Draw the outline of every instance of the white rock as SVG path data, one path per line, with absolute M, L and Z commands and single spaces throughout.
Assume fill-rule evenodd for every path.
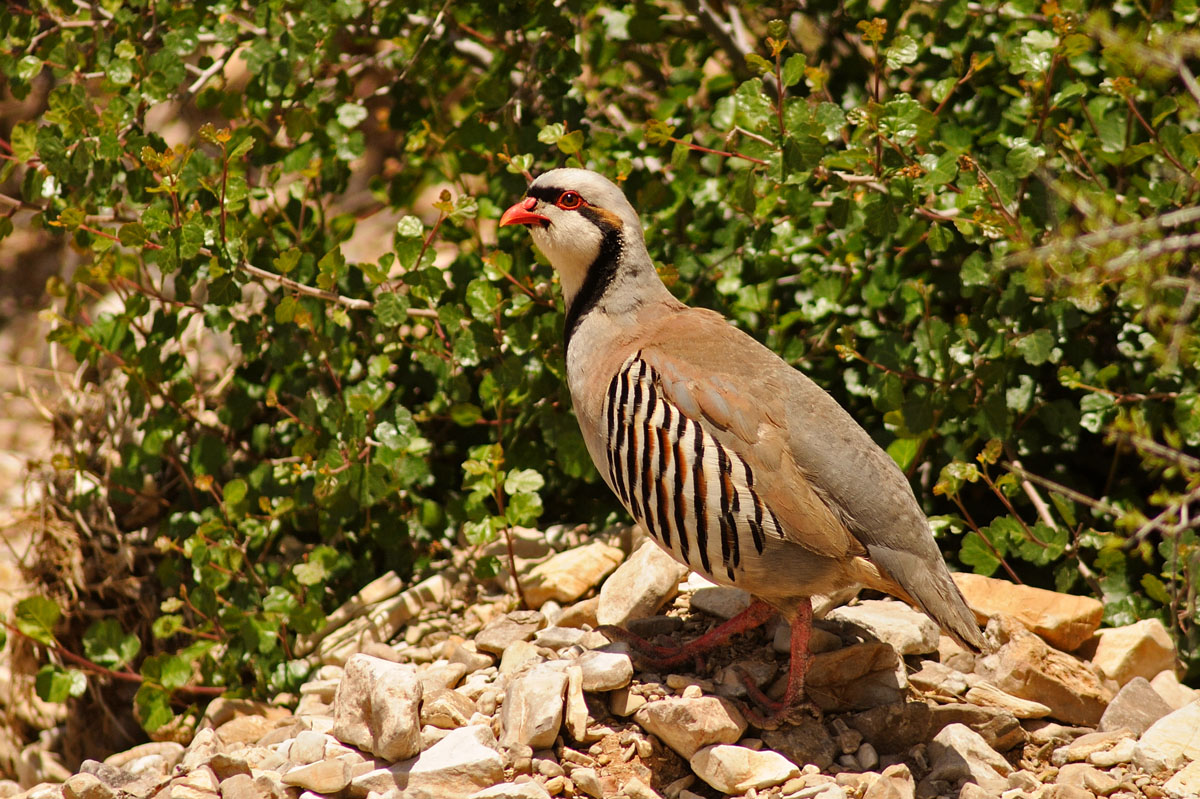
M 504 757 L 497 751 L 495 736 L 488 726 L 475 725 L 454 730 L 416 758 L 397 764 L 391 768 L 398 788 L 402 789 L 404 799 L 464 799 L 484 788 L 492 786 L 502 781 L 504 773 Z
M 701 612 L 722 619 L 732 618 L 748 608 L 752 601 L 752 597 L 748 592 L 741 589 L 730 587 L 712 585 L 697 589 L 691 594 L 690 607 L 693 612 Z
M 1146 772 L 1155 773 L 1177 768 L 1187 762 L 1200 759 L 1200 701 L 1196 701 L 1161 718 L 1142 734 L 1138 741 L 1133 761 Z
M 686 759 L 690 759 L 699 748 L 713 744 L 732 744 L 740 740 L 748 725 L 741 713 L 730 701 L 721 697 L 670 698 L 648 703 L 637 710 L 634 715 L 635 721 Z
M 507 746 L 520 743 L 540 749 L 549 748 L 557 737 L 562 722 L 564 694 L 567 684 L 567 676 L 564 671 L 543 663 L 508 684 L 500 714 L 503 744 Z
M 583 688 L 583 671 L 577 664 L 573 664 L 566 669 L 567 679 L 566 697 L 564 707 L 564 725 L 569 735 L 576 741 L 582 741 L 586 740 L 589 716 Z
M 340 760 L 324 760 L 294 768 L 285 773 L 282 778 L 284 783 L 323 794 L 331 794 L 340 791 L 350 784 L 351 776 L 348 764 Z
M 1193 799 L 1200 794 L 1200 760 L 1195 760 L 1169 779 L 1163 786 L 1164 791 L 1170 799 Z
M 1008 788 L 1005 776 L 1013 771 L 1011 764 L 987 744 L 983 737 L 965 725 L 956 723 L 948 725 L 941 730 L 927 746 L 932 766 L 927 779 L 954 782 L 969 780 L 990 791 L 998 793 Z
M 891 644 L 900 655 L 925 654 L 936 651 L 940 633 L 938 627 L 930 618 L 901 602 L 888 600 L 867 600 L 853 606 L 836 608 L 826 616 L 826 620 L 852 625 L 863 630 L 876 640 Z
M 411 757 L 420 751 L 420 727 L 419 708 L 422 695 L 422 688 L 413 665 L 396 663 L 360 654 L 352 656 L 347 662 L 345 674 L 338 687 L 333 706 L 334 721 L 331 734 L 340 741 L 360 748 L 386 760 L 393 761 Z
M 622 549 L 597 541 L 557 554 L 537 566 L 526 576 L 522 578 L 523 591 L 526 599 L 532 607 L 540 607 L 550 599 L 563 604 L 573 602 L 598 583 L 620 563 L 623 557 Z
M 330 738 L 322 733 L 311 730 L 305 730 L 300 732 L 292 742 L 287 755 L 288 760 L 295 764 L 304 765 L 314 763 L 324 758 L 326 742 Z
M 608 644 L 602 649 L 588 651 L 579 656 L 576 662 L 582 670 L 583 686 L 584 691 L 610 691 L 619 689 L 629 685 L 633 675 L 633 665 L 625 645 L 621 643 Z
M 528 781 L 523 783 L 507 782 L 488 787 L 471 795 L 470 799 L 550 799 L 550 795 L 542 785 L 534 781 Z
M 688 570 L 652 541 L 648 540 L 611 574 L 601 587 L 597 618 L 600 625 L 623 625 L 632 620 L 653 616 L 664 603 L 675 595 L 680 581 Z
M 1091 662 L 1106 676 L 1122 686 L 1135 676 L 1141 676 L 1149 680 L 1164 670 L 1174 667 L 1176 654 L 1174 644 L 1168 631 L 1159 619 L 1146 619 L 1131 625 L 1097 631 L 1098 643 Z
M 695 774 L 714 788 L 727 794 L 741 794 L 751 789 L 764 789 L 783 783 L 800 774 L 799 768 L 782 755 L 771 751 L 758 751 L 745 747 L 726 744 L 717 744 L 704 747 L 696 751 L 689 762 Z
M 1151 686 L 1167 703 L 1175 711 L 1195 701 L 1200 698 L 1200 691 L 1181 685 L 1172 667 L 1162 671 L 1150 681 Z

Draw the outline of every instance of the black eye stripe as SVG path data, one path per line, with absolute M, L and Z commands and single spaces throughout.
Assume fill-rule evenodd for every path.
M 538 200 L 557 204 L 563 195 L 568 193 L 573 194 L 582 198 L 578 191 L 547 186 L 530 186 L 526 192 L 526 196 L 531 197 Z

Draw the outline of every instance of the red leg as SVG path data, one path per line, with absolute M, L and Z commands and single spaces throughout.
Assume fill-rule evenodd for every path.
M 773 607 L 756 598 L 747 609 L 710 630 L 694 640 L 679 646 L 659 646 L 625 630 L 611 625 L 602 626 L 599 630 L 611 639 L 626 642 L 656 668 L 665 668 L 681 664 L 725 642 L 733 635 L 748 631 L 762 625 L 777 612 Z M 811 605 L 809 615 L 811 621 Z
M 809 648 L 812 626 L 812 607 L 810 599 L 805 598 L 798 606 L 795 614 L 791 620 L 790 664 L 787 684 L 783 698 L 777 701 L 770 698 L 751 682 L 744 670 L 741 675 L 751 699 L 768 711 L 767 717 L 751 712 L 746 715 L 759 727 L 780 721 L 804 694 L 804 685 L 806 673 L 811 659 Z

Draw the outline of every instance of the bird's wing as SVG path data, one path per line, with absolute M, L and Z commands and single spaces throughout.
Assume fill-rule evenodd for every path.
M 692 308 L 663 319 L 638 348 L 641 357 L 653 371 L 664 398 L 688 418 L 696 422 L 721 445 L 742 459 L 752 472 L 756 491 L 778 520 L 781 536 L 823 557 L 848 558 L 866 553 L 864 547 L 852 534 L 838 505 L 827 496 L 816 475 L 805 469 L 792 450 L 788 430 L 793 421 L 786 399 L 792 370 L 770 351 L 733 327 L 715 313 Z
M 783 536 L 820 555 L 842 558 L 864 555 L 958 640 L 978 648 L 981 641 L 974 619 L 954 584 L 906 477 L 895 463 L 830 395 L 753 338 L 728 324 L 720 315 L 695 308 L 662 318 L 646 336 L 641 355 L 659 374 L 665 396 L 691 418 L 699 419 L 717 439 L 743 457 L 754 470 L 764 499 L 781 521 Z

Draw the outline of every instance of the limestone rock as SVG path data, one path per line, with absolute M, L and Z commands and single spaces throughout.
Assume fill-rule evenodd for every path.
M 990 747 L 998 751 L 1006 751 L 1024 742 L 1026 737 L 1020 722 L 1007 711 L 966 704 L 931 705 L 923 702 L 902 702 L 872 708 L 847 718 L 845 723 L 859 732 L 883 754 L 906 752 L 912 747 L 927 741 L 949 724 L 964 724 L 982 736 Z
M 573 602 L 600 582 L 619 565 L 624 555 L 621 549 L 602 542 L 598 541 L 554 555 L 534 568 L 522 580 L 522 586 L 526 599 L 531 607 L 540 608 L 546 601 L 553 600 L 563 604 Z
M 905 668 L 891 645 L 884 643 L 864 643 L 813 656 L 806 678 L 805 689 L 808 699 L 825 711 L 867 708 L 897 702 L 904 699 L 907 684 Z
M 974 674 L 968 675 L 937 661 L 927 660 L 922 662 L 919 670 L 909 675 L 909 683 L 918 690 L 947 697 L 963 696 L 972 685 L 980 682 Z
M 1068 652 L 1075 650 L 1090 638 L 1099 626 L 1103 615 L 1103 604 L 1094 598 L 1064 594 L 968 573 L 954 573 L 953 577 L 979 622 L 984 625 L 990 617 L 1009 616 L 1056 648 Z
M 1159 719 L 1173 711 L 1144 677 L 1139 676 L 1132 679 L 1124 685 L 1106 709 L 1100 720 L 1099 729 L 1105 731 L 1120 729 L 1129 729 L 1135 736 L 1139 736 Z
M 1071 785 L 1086 789 L 1096 795 L 1105 796 L 1116 790 L 1120 784 L 1117 780 L 1093 766 L 1085 763 L 1071 763 L 1062 766 L 1056 778 L 1056 783 L 1060 785 Z
M 536 645 L 528 641 L 515 641 L 504 649 L 499 665 L 499 672 L 503 675 L 511 675 L 528 669 L 528 664 L 540 662 L 545 660 Z
M 297 765 L 305 765 L 313 763 L 324 758 L 326 741 L 330 740 L 328 736 L 315 730 L 305 730 L 300 732 L 292 742 L 288 750 L 287 757 L 290 762 Z
M 731 701 L 720 697 L 702 697 L 698 698 L 670 698 L 648 703 L 635 712 L 634 718 L 637 723 L 683 757 L 688 760 L 702 747 L 718 743 L 735 744 L 747 729 L 747 722 Z
M 601 586 L 597 618 L 600 625 L 624 625 L 633 619 L 651 616 L 668 600 L 675 595 L 679 583 L 688 570 L 652 541 L 646 541 Z
M 1173 669 L 1164 669 L 1150 681 L 1151 687 L 1165 700 L 1172 710 L 1177 710 L 1200 698 L 1200 691 L 1181 685 Z
M 1200 701 L 1196 701 L 1159 719 L 1139 737 L 1133 761 L 1148 773 L 1160 773 L 1166 770 L 1176 768 L 1187 762 L 1200 759 Z
M 998 650 L 980 659 L 975 671 L 1004 692 L 1048 706 L 1054 718 L 1068 723 L 1095 726 L 1113 696 L 1112 692 L 1089 666 L 1076 658 L 1048 646 L 1042 639 L 1019 626 L 1010 619 L 993 621 L 988 628 L 989 634 L 1005 642 Z
M 340 760 L 324 760 L 296 767 L 283 774 L 283 782 L 288 785 L 292 785 L 318 793 L 331 794 L 340 791 L 350 784 L 351 776 L 348 764 Z
M 799 767 L 780 754 L 769 751 L 756 751 L 746 747 L 727 744 L 715 744 L 698 749 L 689 761 L 695 774 L 711 786 L 724 793 L 734 795 L 741 794 L 753 788 L 763 789 L 784 783 L 789 779 L 799 775 Z
M 968 690 L 965 697 L 970 703 L 982 706 L 994 707 L 1006 710 L 1019 719 L 1031 719 L 1042 718 L 1051 714 L 1051 708 L 1041 703 L 1014 696 L 1005 692 L 985 681 L 981 681 Z
M 988 746 L 982 737 L 964 725 L 952 724 L 942 729 L 928 745 L 931 769 L 927 779 L 951 782 L 970 781 L 989 791 L 999 792 L 1007 789 L 1007 781 L 1004 776 L 1012 771 L 1011 765 L 1000 755 Z
M 826 616 L 826 620 L 857 628 L 866 633 L 868 639 L 888 643 L 901 655 L 925 654 L 936 651 L 940 632 L 937 625 L 927 616 L 898 601 L 886 600 L 867 600 L 856 605 L 836 608 Z
M 586 652 L 579 657 L 576 662 L 583 671 L 583 690 L 588 691 L 612 691 L 629 685 L 633 675 L 632 661 L 624 644 L 614 643 L 599 649 Z
M 427 693 L 435 689 L 453 689 L 467 673 L 467 667 L 462 663 L 452 663 L 446 660 L 439 660 L 420 669 L 418 673 L 418 678 L 422 685 L 422 693 Z
M 627 688 L 612 691 L 609 696 L 609 709 L 615 716 L 626 717 L 631 715 L 641 707 L 645 705 L 647 701 L 644 696 L 632 692 Z
M 423 695 L 420 711 L 420 722 L 422 726 L 430 725 L 444 729 L 451 729 L 466 726 L 477 709 L 476 703 L 464 695 L 456 691 L 442 688 L 433 690 Z
M 1123 685 L 1137 675 L 1149 680 L 1165 669 L 1174 668 L 1176 655 L 1173 641 L 1162 622 L 1157 619 L 1145 619 L 1130 625 L 1097 631 L 1098 640 L 1092 662 L 1103 675 Z
M 393 761 L 410 757 L 420 751 L 420 726 L 419 707 L 422 696 L 421 684 L 416 675 L 416 668 L 409 664 L 400 664 L 360 654 L 351 657 L 347 662 L 344 676 L 338 687 L 333 706 L 334 722 L 330 733 L 340 741 L 360 748 L 386 760 Z
M 531 780 L 526 782 L 506 782 L 485 788 L 471 795 L 469 799 L 551 799 L 548 791 L 537 782 Z
M 504 774 L 504 759 L 496 747 L 496 740 L 490 728 L 482 725 L 473 725 L 451 731 L 441 740 L 415 758 L 395 765 L 391 770 L 396 779 L 396 786 L 402 790 L 405 799 L 462 799 L 502 781 Z
M 519 641 L 529 641 L 540 630 L 546 626 L 546 617 L 538 611 L 514 611 L 492 619 L 475 637 L 475 641 L 477 650 L 500 656 L 511 645 Z
M 814 765 L 823 770 L 831 766 L 838 752 L 837 745 L 823 724 L 812 716 L 804 715 L 790 724 L 782 725 L 777 730 L 763 730 L 761 737 L 767 746 L 783 755 L 797 766 Z M 861 738 L 855 731 L 847 730 L 848 733 L 855 733 L 861 741 Z
M 1163 790 L 1170 799 L 1193 799 L 1200 794 L 1200 760 L 1194 760 L 1164 783 Z
M 884 769 L 880 778 L 871 783 L 863 794 L 863 799 L 914 799 L 916 787 L 913 776 L 907 765 L 900 763 L 888 767 Z
M 267 794 L 260 787 L 252 776 L 248 774 L 236 774 L 221 781 L 219 788 L 222 799 L 267 799 Z
M 1051 756 L 1052 765 L 1061 766 L 1069 762 L 1090 761 L 1095 754 L 1110 750 L 1126 741 L 1132 740 L 1126 730 L 1090 733 L 1079 736 L 1065 746 L 1055 749 Z
M 567 683 L 567 676 L 564 670 L 552 668 L 544 663 L 509 683 L 506 690 L 501 715 L 502 741 L 506 746 L 518 743 L 528 745 L 536 749 L 546 748 L 553 744 L 562 722 L 564 694 Z
M 587 737 L 587 729 L 589 718 L 589 714 L 583 690 L 583 671 L 577 663 L 572 663 L 566 670 L 567 682 L 563 716 L 564 725 L 571 738 L 577 741 L 585 741 Z
M 63 784 L 63 799 L 111 799 L 116 795 L 115 791 L 94 774 L 80 773 L 71 776 Z
M 687 587 L 691 589 L 690 607 L 693 612 L 699 612 L 722 619 L 729 619 L 747 609 L 752 601 L 751 594 L 741 589 L 717 585 L 708 581 L 696 573 L 692 573 L 689 577 Z

